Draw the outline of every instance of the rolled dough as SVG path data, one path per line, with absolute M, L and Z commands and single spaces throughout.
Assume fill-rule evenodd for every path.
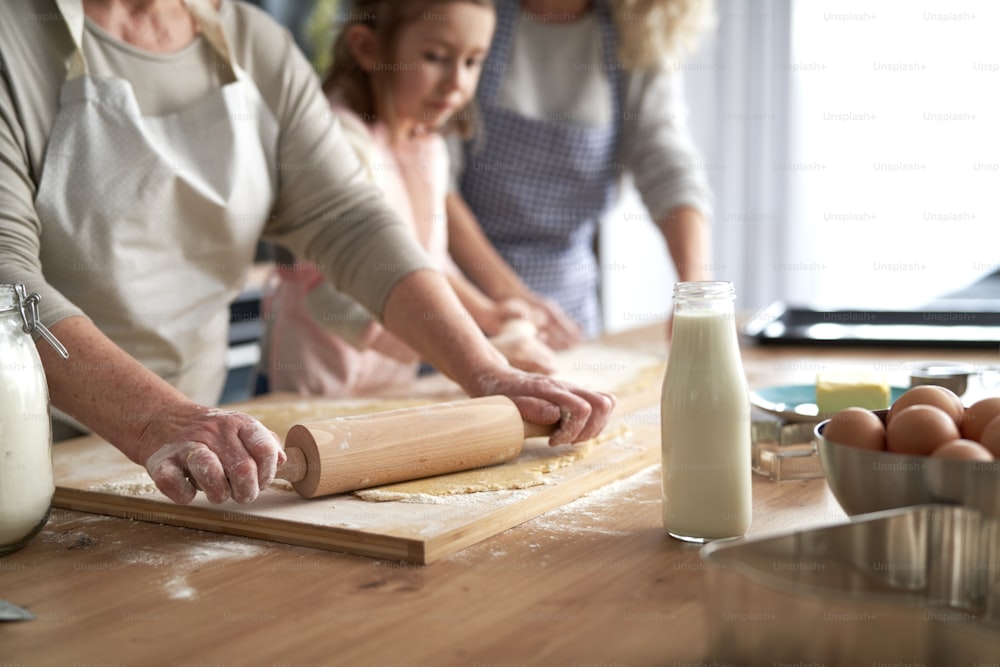
M 519 458 L 506 464 L 357 491 L 354 495 L 368 501 L 434 502 L 432 498 L 472 493 L 524 489 L 547 483 L 546 475 L 586 457 L 594 447 L 611 440 L 628 438 L 632 433 L 625 424 L 612 424 L 597 438 L 580 444 L 551 448 L 541 437 L 528 440 Z M 582 387 L 615 393 L 621 401 L 660 385 L 666 364 L 660 358 L 619 348 L 612 349 L 596 344 L 582 344 L 559 354 L 555 376 Z M 428 404 L 432 399 L 394 399 L 350 402 L 309 398 L 298 403 L 255 404 L 240 408 L 258 419 L 283 440 L 292 424 Z M 274 487 L 291 490 L 289 484 Z
M 486 468 L 449 474 L 356 491 L 354 495 L 365 500 L 380 502 L 388 501 L 423 502 L 427 496 L 438 497 L 471 493 L 524 489 L 545 484 L 547 474 L 570 465 L 589 454 L 593 447 L 611 440 L 626 440 L 632 432 L 623 424 L 608 428 L 599 437 L 574 445 L 566 445 L 553 449 L 542 439 L 535 438 L 526 443 L 521 455 L 516 461 Z
M 355 496 L 371 501 L 433 502 L 435 497 L 472 493 L 522 489 L 546 484 L 546 474 L 570 465 L 589 454 L 594 447 L 610 440 L 628 438 L 631 432 L 624 424 L 612 424 L 597 438 L 580 444 L 552 449 L 543 442 L 528 441 L 520 457 L 515 461 L 492 467 L 406 482 L 353 492 Z M 620 401 L 654 388 L 662 383 L 666 363 L 649 355 L 585 344 L 559 354 L 559 368 L 555 376 L 584 387 L 612 392 L 617 395 Z

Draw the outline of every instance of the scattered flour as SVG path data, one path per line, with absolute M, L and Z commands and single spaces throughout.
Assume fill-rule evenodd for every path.
M 234 537 L 232 541 L 220 540 L 189 544 L 167 543 L 161 549 L 153 550 L 152 548 L 120 553 L 119 559 L 128 564 L 138 564 L 158 567 L 162 566 L 183 567 L 187 569 L 195 569 L 199 566 L 219 560 L 240 560 L 252 558 L 267 552 L 269 548 L 254 541 Z
M 165 585 L 166 590 L 170 599 L 179 600 L 192 600 L 197 598 L 197 591 L 188 585 L 186 575 L 182 574 L 174 577 L 167 581 Z
M 594 526 L 600 512 L 610 503 L 624 504 L 646 502 L 635 498 L 635 492 L 644 487 L 659 480 L 660 464 L 654 464 L 643 469 L 626 478 L 612 482 L 589 493 L 568 504 L 539 516 L 523 525 L 529 528 L 548 532 L 591 533 L 614 535 L 625 535 L 627 531 L 610 530 Z
M 119 553 L 119 560 L 129 565 L 144 565 L 152 567 L 164 567 L 171 564 L 170 557 L 165 554 L 143 550 L 132 552 L 127 551 Z
M 502 489 L 481 493 L 458 493 L 450 495 L 439 495 L 424 493 L 401 493 L 383 492 L 380 500 L 392 500 L 407 503 L 419 503 L 447 505 L 461 507 L 480 507 L 486 504 L 507 504 L 530 497 L 535 492 L 528 489 Z M 489 500 L 483 500 L 488 496 Z
M 595 526 L 604 508 L 611 503 L 624 504 L 644 504 L 652 501 L 636 497 L 636 492 L 653 483 L 659 484 L 660 474 L 660 464 L 653 464 L 625 478 L 605 485 L 563 506 L 520 524 L 516 529 L 524 529 L 539 533 L 546 539 L 561 540 L 560 533 L 613 535 L 627 535 L 627 531 L 609 530 Z M 491 546 L 488 541 L 470 547 L 450 556 L 447 560 L 456 560 L 490 568 L 507 566 L 498 564 L 484 565 L 483 556 L 487 554 L 491 559 L 500 559 L 508 553 L 503 547 Z M 543 546 L 535 539 L 527 546 L 534 552 Z M 541 554 L 541 567 L 546 566 L 545 555 Z
M 98 544 L 98 540 L 85 532 L 80 530 L 55 530 L 43 529 L 37 539 L 46 542 L 58 544 L 69 550 L 84 549 Z
M 163 587 L 169 598 L 175 600 L 195 600 L 198 596 L 197 590 L 189 584 L 188 577 L 208 565 L 218 562 L 246 560 L 265 554 L 272 550 L 270 546 L 253 540 L 235 537 L 230 539 L 220 540 L 177 542 L 166 543 L 156 548 L 143 548 L 119 551 L 117 556 L 119 563 L 129 566 L 138 565 L 164 569 Z
M 271 551 L 273 547 L 266 543 L 239 537 L 203 541 L 200 533 L 183 534 L 177 541 L 166 542 L 156 547 L 142 547 L 130 549 L 119 548 L 113 551 L 115 560 L 108 563 L 87 563 L 81 567 L 110 571 L 131 566 L 143 566 L 164 569 L 163 586 L 168 597 L 173 600 L 193 600 L 197 598 L 197 590 L 189 584 L 188 577 L 208 565 L 218 562 L 246 560 L 258 557 Z M 39 534 L 39 540 L 57 544 L 68 550 L 83 551 L 96 546 L 108 539 L 106 535 L 99 533 L 91 534 L 86 530 L 89 524 L 110 521 L 121 522 L 118 518 L 94 514 L 81 514 L 63 522 L 66 526 L 53 524 Z M 122 540 L 116 540 L 113 544 L 120 545 Z
M 61 510 L 53 509 L 53 514 L 50 518 L 50 525 L 63 522 L 75 524 L 87 523 L 114 522 L 120 521 L 120 519 L 109 515 L 80 512 L 72 515 L 64 514 L 57 515 L 56 512 Z

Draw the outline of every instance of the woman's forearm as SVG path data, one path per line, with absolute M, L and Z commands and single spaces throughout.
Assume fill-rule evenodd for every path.
M 699 211 L 689 206 L 680 206 L 670 211 L 658 222 L 658 226 L 663 234 L 679 280 L 685 281 L 708 280 L 712 278 L 711 249 L 711 233 L 708 223 Z
M 462 275 L 448 275 L 447 280 L 461 303 L 479 327 L 488 336 L 496 335 L 502 327 L 503 321 L 494 301 L 487 296 Z
M 52 332 L 69 351 L 69 359 L 63 359 L 44 341 L 37 345 L 46 374 L 52 405 L 85 424 L 88 428 L 120 449 L 134 461 L 141 461 L 136 448 L 149 422 L 164 417 L 190 401 L 179 391 L 143 366 L 104 335 L 88 318 L 70 316 L 51 327 Z
M 386 327 L 412 347 L 431 365 L 458 383 L 471 395 L 482 395 L 483 391 L 480 371 L 498 366 L 506 366 L 506 360 L 488 344 L 484 336 L 443 275 L 435 271 L 421 270 L 410 273 L 398 282 L 391 292 L 384 308 L 383 316 Z
M 544 340 L 555 349 L 565 349 L 579 342 L 584 337 L 581 329 L 562 309 L 559 305 L 533 292 L 499 254 L 482 230 L 473 213 L 461 196 L 455 193 L 449 193 L 446 203 L 449 235 L 449 251 L 456 263 L 478 288 L 496 302 L 517 298 L 528 304 L 534 312 L 533 318 Z
M 449 252 L 458 266 L 486 295 L 495 300 L 517 297 L 522 298 L 530 294 L 529 290 L 501 256 L 483 232 L 467 203 L 457 193 L 449 193 L 446 200 L 448 224 Z

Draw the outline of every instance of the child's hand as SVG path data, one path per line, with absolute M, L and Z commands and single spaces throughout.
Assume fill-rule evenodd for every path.
M 551 375 L 555 370 L 555 353 L 551 348 L 539 339 L 537 329 L 528 319 L 507 319 L 499 335 L 489 338 L 493 346 L 505 356 L 511 365 L 525 371 Z
M 522 319 L 530 320 L 538 330 L 537 337 L 553 349 L 557 350 L 566 349 L 580 342 L 584 338 L 581 329 L 558 305 L 537 295 L 532 294 L 523 298 L 509 298 L 497 303 L 497 310 L 501 320 Z
M 536 314 L 530 304 L 521 298 L 511 297 L 495 302 L 495 308 L 498 319 L 503 323 L 513 320 L 526 320 L 533 321 Z

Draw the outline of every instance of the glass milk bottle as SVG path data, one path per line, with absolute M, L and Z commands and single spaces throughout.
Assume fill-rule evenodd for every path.
M 684 541 L 699 542 L 744 535 L 751 521 L 750 401 L 736 334 L 733 284 L 729 282 L 677 282 L 674 291 L 673 330 L 661 400 L 662 458 L 662 502 L 664 528 L 672 536 Z
M 39 356 L 31 333 L 36 330 L 66 358 L 66 350 L 38 320 L 37 313 L 38 294 L 27 295 L 23 285 L 0 284 L 0 555 L 14 551 L 25 545 L 46 523 L 54 490 L 54 483 L 51 454 L 51 431 L 47 383 Z

